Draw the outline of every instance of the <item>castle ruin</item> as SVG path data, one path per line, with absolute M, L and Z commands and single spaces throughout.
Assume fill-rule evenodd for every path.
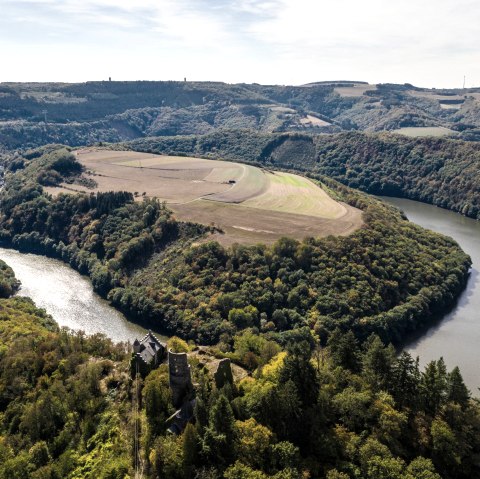
M 180 353 L 176 353 L 169 349 L 168 353 L 169 375 L 169 381 L 172 394 L 172 399 L 173 405 L 177 408 L 181 407 L 185 402 L 191 400 L 193 395 L 193 385 L 192 383 L 190 366 L 188 363 L 187 353 L 184 352 Z

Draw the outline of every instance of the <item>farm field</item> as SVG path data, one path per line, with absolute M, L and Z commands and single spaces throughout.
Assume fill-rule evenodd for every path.
M 192 221 L 204 224 L 213 224 L 221 229 L 223 233 L 216 233 L 209 238 L 217 241 L 225 246 L 229 246 L 234 243 L 249 244 L 265 243 L 269 245 L 283 236 L 288 236 L 300 240 L 308 236 L 315 237 L 324 237 L 330 235 L 348 235 L 357 230 L 362 224 L 361 211 L 346 205 L 346 214 L 342 217 L 335 220 L 292 213 L 288 213 L 263 209 L 255 209 L 237 204 L 229 204 L 205 200 L 198 200 L 191 203 L 182 205 L 178 204 L 170 206 L 176 217 L 185 221 Z
M 268 186 L 267 190 L 261 194 L 247 200 L 242 203 L 244 206 L 266 210 L 305 215 L 334 219 L 340 218 L 346 214 L 346 207 L 335 201 L 323 190 L 311 181 L 306 178 L 297 175 L 279 172 L 267 172 Z
M 393 131 L 393 133 L 401 134 L 406 136 L 413 137 L 426 137 L 431 136 L 438 137 L 447 136 L 457 133 L 450 129 L 443 127 L 405 127 Z
M 319 127 L 332 125 L 330 123 L 312 115 L 306 115 L 306 117 L 300 120 L 300 123 L 304 125 L 315 126 L 319 126 Z
M 342 97 L 359 97 L 363 96 L 366 91 L 372 91 L 377 89 L 376 85 L 366 84 L 355 84 L 350 87 L 337 87 L 333 90 Z
M 290 236 L 299 239 L 309 236 L 345 235 L 353 232 L 362 225 L 361 211 L 335 200 L 316 184 L 306 178 L 292 174 L 265 170 L 255 167 L 232 162 L 208 160 L 198 158 L 165 156 L 125 151 L 95 150 L 80 150 L 75 153 L 86 171 L 85 175 L 96 182 L 96 187 L 92 189 L 77 185 L 65 185 L 47 188 L 50 193 L 124 190 L 133 193 L 139 200 L 143 197 L 155 197 L 167 203 L 177 219 L 214 225 L 223 232 L 214 234 L 216 240 L 225 245 L 230 245 L 236 242 L 249 244 L 262 243 L 271 243 L 283 236 Z
M 440 107 L 443 109 L 448 110 L 459 110 L 462 106 L 462 104 L 450 104 L 440 103 Z
M 408 92 L 409 95 L 415 98 L 422 98 L 440 101 L 445 100 L 456 100 L 463 101 L 465 96 L 459 94 L 455 95 L 447 95 L 439 93 L 432 91 L 417 91 L 413 90 Z

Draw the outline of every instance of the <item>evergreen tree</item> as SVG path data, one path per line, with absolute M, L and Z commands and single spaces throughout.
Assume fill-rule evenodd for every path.
M 236 436 L 235 420 L 232 409 L 228 400 L 224 395 L 220 395 L 211 408 L 209 416 L 209 422 L 204 434 L 202 448 L 205 458 L 212 464 L 218 467 L 224 468 L 233 462 L 235 455 L 234 447 Z
M 310 360 L 311 356 L 309 344 L 305 342 L 301 342 L 291 348 L 282 368 L 280 372 L 279 383 L 283 384 L 291 380 L 295 385 L 299 399 L 303 408 L 317 403 L 319 388 L 319 383 L 316 371 Z
M 442 357 L 437 361 L 432 361 L 426 365 L 425 369 L 421 376 L 420 387 L 421 398 L 426 412 L 435 415 L 446 400 L 447 390 L 447 371 Z
M 198 462 L 198 456 L 199 440 L 197 432 L 195 427 L 190 423 L 188 423 L 183 433 L 182 438 L 183 460 L 184 474 L 185 478 L 189 478 L 193 476 L 194 467 Z
M 418 360 L 414 361 L 411 355 L 407 352 L 403 352 L 394 363 L 392 368 L 392 372 L 389 390 L 398 406 L 402 407 L 417 408 L 417 397 L 419 388 L 420 376 Z
M 352 371 L 357 373 L 360 369 L 360 352 L 357 341 L 352 331 L 348 331 L 347 333 L 343 333 L 338 327 L 331 335 L 327 343 L 330 353 L 330 355 L 335 365 Z
M 391 380 L 392 369 L 395 361 L 395 351 L 392 345 L 385 347 L 379 336 L 371 335 L 367 342 L 367 348 L 363 356 L 362 365 L 363 363 L 363 374 L 368 383 L 372 386 L 375 391 L 384 390 L 388 390 L 388 386 Z
M 470 393 L 465 384 L 462 376 L 458 367 L 457 366 L 447 375 L 447 397 L 448 401 L 457 402 L 461 407 L 465 408 L 469 403 Z

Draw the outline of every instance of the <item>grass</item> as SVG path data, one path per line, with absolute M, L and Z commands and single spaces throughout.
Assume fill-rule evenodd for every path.
M 242 205 L 248 207 L 310 216 L 320 218 L 327 218 L 334 219 L 342 217 L 346 212 L 345 206 L 335 201 L 324 191 L 318 186 L 306 178 L 297 175 L 285 173 L 267 173 L 268 187 L 264 193 L 242 203 Z
M 243 169 L 242 175 L 238 178 L 236 183 L 227 191 L 210 195 L 204 198 L 214 201 L 229 203 L 242 203 L 263 193 L 268 187 L 268 180 L 265 173 L 259 168 L 247 165 L 240 165 Z

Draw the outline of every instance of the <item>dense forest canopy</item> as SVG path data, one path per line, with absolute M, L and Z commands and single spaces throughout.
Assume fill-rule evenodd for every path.
M 4 261 L 0 260 L 0 298 L 6 298 L 10 297 L 13 293 L 17 291 L 20 285 L 18 280 L 16 280 L 13 270 L 7 265 Z
M 129 382 L 122 363 L 126 359 L 125 345 L 113 345 L 111 341 L 102 335 L 88 337 L 82 332 L 75 332 L 60 328 L 45 311 L 37 308 L 30 299 L 21 297 L 0 299 L 0 478 L 9 479 L 113 478 L 124 479 L 131 468 L 127 419 L 129 412 Z
M 448 372 L 442 359 L 430 362 L 422 372 L 407 352 L 397 356 L 391 346 L 386 347 L 374 334 L 360 346 L 352 332 L 344 333 L 336 328 L 324 349 L 312 333 L 304 333 L 304 341 L 291 341 L 284 346 L 251 328 L 235 334 L 230 352 L 213 349 L 208 353 L 243 363 L 250 375 L 219 387 L 198 356 L 190 355 L 190 364 L 196 388 L 196 402 L 193 419 L 179 436 L 167 433 L 168 417 L 174 412 L 167 368 L 162 365 L 144 378 L 131 379 L 126 345 L 114 345 L 102 335 L 86 336 L 82 333 L 59 328 L 54 321 L 27 298 L 0 299 L 0 479 L 132 479 L 139 470 L 144 478 L 200 479 L 470 479 L 480 475 L 480 406 L 470 396 L 457 367 Z M 176 338 L 176 346 L 188 351 L 190 346 Z
M 219 82 L 161 82 L 143 81 L 131 82 L 102 81 L 77 84 L 47 83 L 0 83 L 0 143 L 10 150 L 59 143 L 75 146 L 101 141 L 115 142 L 151 136 L 206 134 L 225 129 L 250 129 L 262 132 L 288 132 L 335 133 L 352 130 L 367 131 L 389 131 L 401 128 L 425 128 L 433 134 L 445 134 L 469 140 L 478 140 L 480 136 L 480 89 L 440 90 L 390 84 L 370 85 L 360 82 L 323 82 L 300 86 L 289 86 L 249 84 L 227 84 Z

